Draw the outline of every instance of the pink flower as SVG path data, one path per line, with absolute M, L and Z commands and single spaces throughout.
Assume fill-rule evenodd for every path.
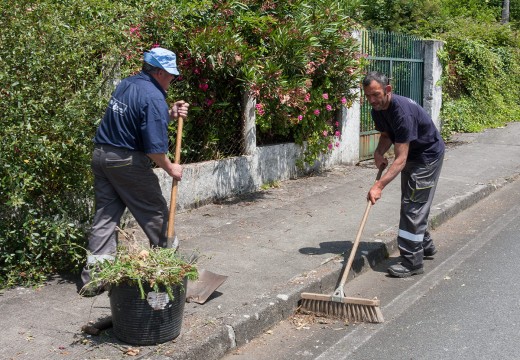
M 320 113 L 320 110 L 319 109 L 315 109 L 317 110 L 314 110 L 314 113 L 317 117 Z
M 339 137 L 341 135 L 340 131 L 336 131 L 335 134 L 336 137 Z
M 259 115 L 261 116 L 265 114 L 265 110 L 263 108 L 263 104 L 259 103 L 260 104 L 256 104 L 255 107 Z
M 311 93 L 306 93 L 304 98 L 304 102 L 310 102 L 311 95 L 309 94 Z
M 335 125 L 337 127 L 339 127 L 339 122 L 336 122 Z
M 208 99 L 205 99 L 205 102 L 206 106 L 210 107 L 214 104 L 215 100 L 210 98 L 206 98 Z
M 200 85 L 199 83 L 199 89 L 200 89 L 205 92 L 206 91 L 208 90 L 209 86 L 209 85 L 205 83 L 201 83 Z
M 323 93 L 322 95 L 323 99 L 327 100 L 329 98 L 328 93 Z
M 335 144 L 336 147 L 339 147 L 340 145 L 339 141 L 338 143 L 337 141 Z
M 323 131 L 323 135 L 325 138 L 328 134 L 328 131 L 326 130 Z
M 298 117 L 298 122 L 302 121 L 303 117 L 304 116 L 300 115 Z
M 160 47 L 160 44 L 158 43 L 154 43 L 152 46 L 152 48 L 155 48 Z
M 140 25 L 138 25 L 134 27 L 130 27 L 130 34 L 135 36 L 137 37 L 141 37 L 140 30 Z
M 329 143 L 328 145 L 328 149 L 331 150 L 333 148 L 333 144 Z
M 346 104 L 347 101 L 345 97 L 342 97 L 341 99 L 341 103 L 344 104 Z
M 328 111 L 332 111 L 332 106 L 328 104 L 326 106 L 326 110 Z

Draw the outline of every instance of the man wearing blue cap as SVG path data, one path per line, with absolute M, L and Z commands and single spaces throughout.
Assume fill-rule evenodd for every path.
M 171 162 L 167 156 L 169 142 L 168 137 L 168 123 L 180 116 L 186 118 L 188 112 L 189 104 L 183 101 L 176 101 L 170 109 L 166 101 L 168 88 L 179 74 L 174 53 L 166 49 L 158 47 L 144 53 L 144 62 L 140 73 L 122 80 L 113 93 L 105 113 L 94 138 L 95 147 L 91 164 L 94 175 L 95 205 L 95 214 L 89 238 L 87 263 L 81 275 L 83 284 L 87 284 L 90 279 L 90 271 L 97 263 L 106 259 L 113 259 L 116 252 L 117 242 L 116 230 L 125 209 L 128 208 L 149 239 L 151 246 L 166 247 L 168 210 L 166 201 L 162 194 L 158 179 L 151 166 L 152 161 L 174 179 L 181 180 L 182 174 L 182 166 Z M 101 293 L 103 289 L 83 287 L 80 292 L 83 296 L 92 296 Z

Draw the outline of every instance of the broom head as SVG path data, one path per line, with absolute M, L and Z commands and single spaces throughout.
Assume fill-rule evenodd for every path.
M 384 320 L 380 307 L 380 301 L 377 299 L 368 299 L 320 294 L 308 293 L 301 293 L 301 300 L 300 312 L 305 313 L 312 313 L 316 315 L 334 318 L 344 319 L 350 322 L 361 322 L 382 323 Z

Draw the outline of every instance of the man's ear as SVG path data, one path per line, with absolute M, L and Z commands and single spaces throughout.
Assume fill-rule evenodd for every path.
M 392 92 L 392 87 L 389 83 L 389 85 L 386 85 L 385 89 L 385 93 L 387 94 Z

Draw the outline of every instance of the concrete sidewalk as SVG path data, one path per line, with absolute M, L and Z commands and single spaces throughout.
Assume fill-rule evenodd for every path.
M 176 230 L 181 240 L 181 248 L 184 253 L 198 252 L 203 255 L 199 261 L 199 267 L 230 277 L 204 305 L 186 303 L 181 335 L 173 341 L 156 346 L 138 347 L 125 344 L 115 338 L 110 329 L 97 336 L 87 336 L 80 331 L 82 324 L 110 315 L 109 300 L 106 294 L 93 298 L 81 298 L 76 293 L 76 279 L 58 278 L 38 290 L 21 288 L 6 291 L 0 297 L 0 359 L 127 359 L 126 351 L 132 347 L 140 352 L 134 359 L 218 359 L 230 350 L 247 342 L 295 311 L 301 292 L 332 293 L 340 274 L 344 251 L 348 255 L 366 205 L 366 194 L 376 175 L 376 169 L 369 161 L 358 166 L 340 166 L 316 176 L 283 182 L 279 187 L 179 214 L 176 218 Z M 504 128 L 489 130 L 479 134 L 457 135 L 448 146 L 440 182 L 432 209 L 431 226 L 437 226 L 484 197 L 520 176 L 520 123 L 513 123 Z M 399 182 L 395 181 L 383 192 L 383 197 L 372 209 L 363 234 L 354 271 L 360 274 L 376 262 L 396 250 L 395 242 L 399 211 Z M 377 294 L 384 306 L 384 294 Z M 428 262 L 427 266 L 434 266 L 435 262 Z

